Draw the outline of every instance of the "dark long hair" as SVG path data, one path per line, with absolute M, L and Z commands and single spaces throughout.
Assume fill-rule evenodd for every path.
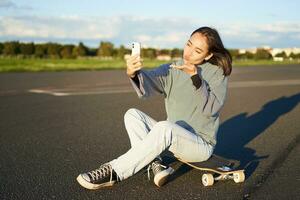
M 191 35 L 191 36 L 196 33 L 199 33 L 203 35 L 207 38 L 208 49 L 209 53 L 212 53 L 213 55 L 210 59 L 205 61 L 218 66 L 223 68 L 223 71 L 225 76 L 229 76 L 231 74 L 232 68 L 232 58 L 229 52 L 224 46 L 221 39 L 219 34 L 216 29 L 215 29 L 208 27 L 203 27 L 196 29 Z

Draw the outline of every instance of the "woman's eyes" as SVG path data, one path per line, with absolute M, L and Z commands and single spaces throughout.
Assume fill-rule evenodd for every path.
M 186 45 L 190 47 L 192 45 L 190 43 L 186 43 L 188 44 Z M 199 54 L 201 54 L 201 52 L 199 51 L 195 51 Z

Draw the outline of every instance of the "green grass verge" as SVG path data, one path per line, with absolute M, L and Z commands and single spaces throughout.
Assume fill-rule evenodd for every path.
M 112 60 L 88 59 L 29 59 L 7 58 L 0 58 L 0 72 L 20 72 L 29 71 L 33 72 L 44 71 L 64 71 L 87 70 L 93 70 L 114 69 L 125 69 L 126 65 L 125 60 L 118 59 Z M 144 65 L 150 68 L 158 66 L 161 64 L 165 63 L 165 61 L 149 60 L 144 60 Z
M 258 65 L 266 66 L 264 65 L 272 66 L 276 66 L 292 64 L 300 64 L 300 60 L 285 60 L 281 62 L 270 60 L 236 60 L 238 61 L 233 61 L 233 66 L 237 67 L 248 66 L 260 66 Z
M 117 69 L 125 69 L 126 64 L 124 60 L 118 59 L 111 60 L 89 59 L 30 59 L 8 58 L 0 58 L 0 72 L 20 72 L 29 71 L 33 72 L 44 71 L 67 71 L 90 70 Z M 300 61 L 289 61 L 277 62 L 269 60 L 261 60 L 257 61 L 253 60 L 249 60 L 245 61 L 237 61 L 232 64 L 235 66 L 239 66 L 270 65 L 274 66 L 282 64 L 300 64 Z M 156 67 L 164 63 L 172 62 L 170 61 L 163 61 L 144 59 L 144 65 L 147 68 L 151 68 Z

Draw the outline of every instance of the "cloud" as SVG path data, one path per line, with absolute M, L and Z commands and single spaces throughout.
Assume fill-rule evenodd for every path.
M 16 4 L 15 5 L 12 1 L 8 0 L 0 0 L 0 8 L 13 8 L 17 7 Z
M 271 24 L 264 24 L 263 26 L 259 26 L 260 31 L 263 31 L 275 33 L 300 33 L 300 23 L 298 22 L 293 22 L 279 21 Z
M 277 21 L 272 23 L 265 24 L 253 23 L 238 23 L 240 22 L 234 23 L 222 24 L 219 29 L 222 37 L 230 44 L 237 47 L 255 47 L 259 46 L 268 45 L 275 47 L 287 47 L 291 45 L 294 46 L 299 45 L 300 43 L 296 36 L 300 34 L 300 23 L 290 22 L 281 22 Z
M 0 36 L 5 37 L 3 36 L 26 37 L 49 38 L 49 37 L 56 38 L 67 38 L 90 39 L 109 39 L 114 36 L 117 31 L 118 23 L 118 19 L 112 19 L 112 18 L 100 20 L 96 19 L 88 19 L 80 18 L 75 16 L 49 17 L 24 16 L 22 17 L 0 17 Z
M 0 39 L 11 38 L 19 39 L 20 38 L 35 38 L 38 40 L 47 40 L 50 38 L 55 40 L 70 39 L 77 40 L 93 40 L 97 41 L 103 40 L 114 41 L 120 44 L 126 44 L 134 40 L 140 41 L 146 46 L 165 47 L 169 46 L 174 47 L 183 44 L 192 29 L 194 29 L 193 23 L 185 21 L 188 19 L 177 19 L 179 20 L 165 18 L 159 19 L 154 19 L 130 16 L 98 17 L 82 17 L 75 15 L 71 16 L 47 17 L 37 16 L 0 17 Z
M 25 11 L 32 10 L 34 9 L 30 6 L 26 5 L 18 5 L 16 4 L 10 0 L 0 0 L 0 9 L 4 9 L 6 10 L 10 9 L 17 12 L 21 11 Z
M 0 17 L 0 41 L 13 40 L 46 41 L 76 43 L 82 41 L 92 46 L 97 46 L 101 40 L 111 41 L 117 45 L 123 44 L 128 46 L 131 41 L 140 41 L 145 46 L 161 48 L 172 48 L 177 47 L 182 48 L 192 31 L 201 26 L 212 26 L 218 30 L 226 47 L 253 47 L 263 45 L 270 45 L 276 47 L 286 46 L 296 44 L 300 44 L 300 24 L 295 22 L 276 22 L 268 24 L 238 23 L 238 22 L 208 24 L 198 19 L 177 17 L 173 18 L 169 17 L 153 18 L 133 16 L 126 15 L 122 16 L 86 17 L 74 15 L 60 16 L 24 16 L 4 16 Z

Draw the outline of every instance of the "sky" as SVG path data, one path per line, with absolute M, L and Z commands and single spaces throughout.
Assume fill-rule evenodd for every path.
M 168 48 L 182 48 L 192 32 L 202 26 L 208 26 L 217 29 L 226 48 L 251 48 L 265 46 L 270 46 L 274 48 L 300 47 L 300 16 L 298 12 L 300 5 L 300 0 L 291 0 L 285 1 L 279 0 L 207 0 L 94 0 L 0 0 L 0 42 L 15 40 L 22 42 L 33 42 L 37 43 L 50 42 L 57 42 L 65 44 L 77 44 L 81 42 L 90 47 L 98 47 L 101 40 L 112 42 L 115 46 L 124 45 L 128 47 L 132 41 L 140 41 L 143 47 Z

